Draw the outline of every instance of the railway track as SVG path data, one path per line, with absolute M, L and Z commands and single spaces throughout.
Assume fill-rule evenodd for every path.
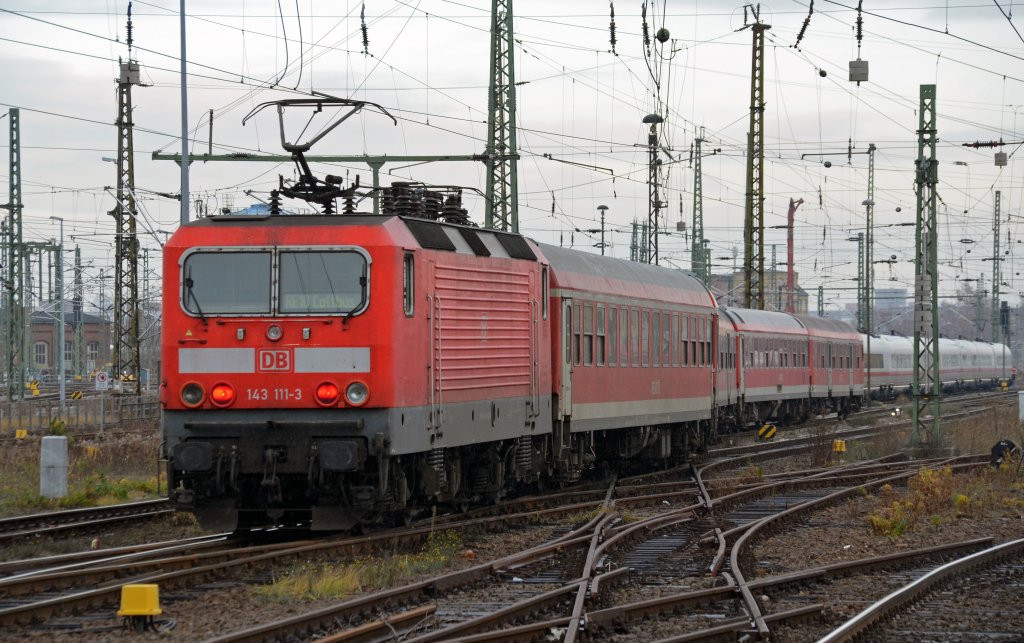
M 1024 584 L 1024 538 L 990 547 L 947 563 L 915 578 L 867 608 L 851 620 L 822 639 L 823 643 L 836 643 L 849 640 L 902 641 L 911 639 L 924 640 L 990 641 L 1019 639 L 1021 632 L 1019 624 L 1019 603 Z
M 6 544 L 40 537 L 107 528 L 112 525 L 147 520 L 173 513 L 173 509 L 166 498 L 104 506 L 39 513 L 0 519 L 0 543 Z
M 63 570 L 20 572 L 0 567 L 12 580 L 0 579 L 0 622 L 9 628 L 48 627 L 27 624 L 84 609 L 85 615 L 60 622 L 60 627 L 80 627 L 110 616 L 123 583 L 158 582 L 164 599 L 199 596 L 229 584 L 268 583 L 272 566 L 313 559 L 349 560 L 373 552 L 409 550 L 439 527 L 469 534 L 531 529 L 545 542 L 519 552 L 398 587 L 342 601 L 330 606 L 221 636 L 218 640 L 259 640 L 373 636 L 394 630 L 409 640 L 508 640 L 550 635 L 562 640 L 669 640 L 686 630 L 695 639 L 797 632 L 797 623 L 817 623 L 820 630 L 830 594 L 807 590 L 808 583 L 828 586 L 849 575 L 868 579 L 872 570 L 902 569 L 900 580 L 921 577 L 936 564 L 989 544 L 973 540 L 945 549 L 908 552 L 905 558 L 874 557 L 795 572 L 762 564 L 752 552 L 758 542 L 813 520 L 816 512 L 886 483 L 898 486 L 921 467 L 949 463 L 965 469 L 980 466 L 987 458 L 904 462 L 893 459 L 768 475 L 754 481 L 741 474 L 753 459 L 780 460 L 806 451 L 815 441 L 796 439 L 711 450 L 698 470 L 682 467 L 618 481 L 613 490 L 581 487 L 477 509 L 464 516 L 439 515 L 405 530 L 391 530 L 360 538 L 340 538 L 246 549 L 236 544 L 171 543 L 166 551 L 132 552 Z M 847 440 L 870 438 L 871 429 L 854 429 L 844 435 Z M 558 527 L 559 520 L 589 515 L 586 524 Z M 770 607 L 761 599 L 771 593 Z

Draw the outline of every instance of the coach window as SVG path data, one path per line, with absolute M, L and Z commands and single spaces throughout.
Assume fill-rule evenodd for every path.
M 641 344 L 641 354 L 642 366 L 646 367 L 650 365 L 650 311 L 645 310 L 642 315 Z
M 638 309 L 630 309 L 630 345 L 631 365 L 635 367 L 639 366 L 640 361 L 639 340 L 640 336 L 639 313 Z
M 661 342 L 662 364 L 667 368 L 671 362 L 671 349 L 672 345 L 671 338 L 671 314 L 665 311 L 662 315 Z
M 688 353 L 687 349 L 688 335 L 688 317 L 684 314 L 680 316 L 680 359 L 681 365 L 685 367 L 688 366 Z
M 652 365 L 656 367 L 660 365 L 660 355 L 661 351 L 660 340 L 661 335 L 660 331 L 661 323 L 660 325 L 661 316 L 659 312 L 653 310 L 652 315 L 652 326 L 651 341 Z
M 581 342 L 581 305 L 577 303 L 574 305 L 573 324 L 573 364 L 578 366 L 580 364 Z
M 710 323 L 708 318 L 702 317 L 700 320 L 700 341 L 701 365 L 704 366 L 709 365 L 712 358 L 710 347 L 711 349 L 710 334 Z
M 608 366 L 616 366 L 618 362 L 618 306 L 610 306 L 608 310 L 608 338 L 607 342 L 608 350 Z
M 414 266 L 413 255 L 409 253 L 404 254 L 403 271 L 403 294 L 404 312 L 406 317 L 412 317 L 414 313 Z
M 605 305 L 599 304 L 596 309 L 596 364 L 600 366 L 605 364 L 606 344 L 606 321 L 605 317 L 606 309 Z
M 699 366 L 705 366 L 705 319 L 701 317 L 697 319 L 698 327 L 699 354 L 698 361 Z
M 594 306 L 591 304 L 584 304 L 583 329 L 584 338 L 583 349 L 583 359 L 584 365 L 592 365 L 594 353 Z
M 669 338 L 672 363 L 673 367 L 679 367 L 678 335 L 678 314 L 672 312 L 671 323 L 671 337 Z
M 625 307 L 621 309 L 619 317 L 619 364 L 622 366 L 629 366 L 629 309 Z
M 697 349 L 698 331 L 698 323 L 699 319 L 696 317 L 690 317 L 690 345 L 689 349 L 690 357 L 690 362 L 692 366 L 698 366 L 699 362 Z

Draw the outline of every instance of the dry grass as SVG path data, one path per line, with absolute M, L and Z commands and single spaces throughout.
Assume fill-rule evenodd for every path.
M 31 438 L 16 441 L 0 452 L 0 515 L 15 515 L 35 511 L 103 505 L 157 497 L 158 482 L 161 489 L 166 490 L 166 480 L 162 473 L 158 481 L 156 456 L 160 435 L 155 429 L 150 432 L 116 434 L 93 440 L 69 439 L 68 495 L 61 499 L 49 499 L 39 496 L 39 462 L 40 438 Z
M 980 468 L 967 473 L 954 475 L 950 468 L 936 469 L 925 469 L 909 480 L 907 492 L 902 493 L 887 484 L 880 489 L 881 506 L 868 518 L 872 528 L 876 533 L 895 539 L 925 523 L 935 526 L 992 513 L 1010 519 L 1021 519 L 1024 515 L 1024 485 L 1021 481 L 1021 463 L 1018 456 L 1007 460 L 998 468 Z
M 321 562 L 308 562 L 287 571 L 268 585 L 254 588 L 253 593 L 260 600 L 284 602 L 342 598 L 364 591 L 384 589 L 412 581 L 416 577 L 445 568 L 454 555 L 463 548 L 461 537 L 457 532 L 447 530 L 431 533 L 421 551 L 415 553 L 379 558 L 370 557 L 345 564 Z
M 1003 439 L 1010 439 L 1019 446 L 1024 444 L 1024 425 L 1018 419 L 1017 405 L 997 406 L 993 405 L 978 411 L 967 418 L 950 420 L 942 424 L 942 431 L 946 440 L 957 454 L 988 454 L 996 443 Z

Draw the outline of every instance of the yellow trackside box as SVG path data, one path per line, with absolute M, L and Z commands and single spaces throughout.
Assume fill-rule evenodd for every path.
M 159 615 L 163 612 L 159 606 L 159 595 L 158 584 L 134 584 L 123 586 L 121 594 L 121 608 L 116 614 L 123 617 L 138 616 L 152 616 Z

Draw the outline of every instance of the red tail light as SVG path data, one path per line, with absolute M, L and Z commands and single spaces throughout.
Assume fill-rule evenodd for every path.
M 340 396 L 340 390 L 337 385 L 330 382 L 324 382 L 319 385 L 316 390 L 316 399 L 319 404 L 326 406 L 336 404 Z
M 214 386 L 211 391 L 210 397 L 212 402 L 218 406 L 227 406 L 234 402 L 235 396 L 235 390 L 230 385 L 223 383 Z

